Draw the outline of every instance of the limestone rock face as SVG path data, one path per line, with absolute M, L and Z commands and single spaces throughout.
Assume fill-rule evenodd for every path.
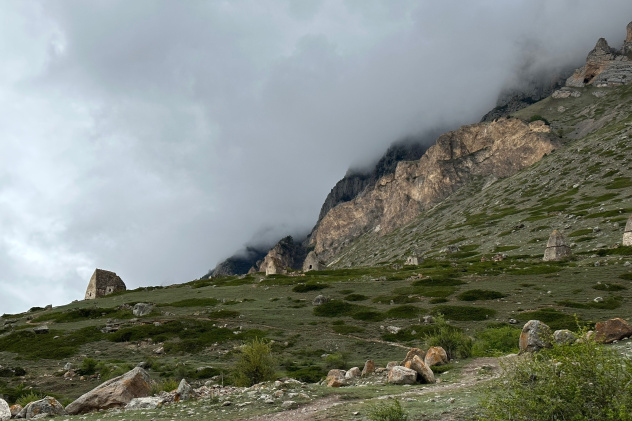
M 625 246 L 632 246 L 632 214 L 628 219 L 626 224 L 625 229 L 623 236 L 622 245 Z
M 6 421 L 10 419 L 11 419 L 12 415 L 10 408 L 6 401 L 0 398 L 0 421 Z
M 338 205 L 329 211 L 312 234 L 310 241 L 315 247 L 314 252 L 325 261 L 333 257 L 349 242 L 369 231 L 385 234 L 411 221 L 423 210 L 427 209 L 445 198 L 476 176 L 507 177 L 536 162 L 559 146 L 557 139 L 545 131 L 540 121 L 529 124 L 517 119 L 510 118 L 487 123 L 469 125 L 441 135 L 418 161 L 399 162 L 394 173 L 380 178 L 372 189 L 366 189 L 353 200 Z
M 407 361 L 405 367 L 414 370 L 417 374 L 422 383 L 434 383 L 435 381 L 434 374 L 428 365 L 424 362 L 425 361 L 416 354 L 410 361 Z
M 96 268 L 89 282 L 84 299 L 93 299 L 106 296 L 119 291 L 125 291 L 126 287 L 122 279 L 113 272 Z
M 547 325 L 537 320 L 529 320 L 524 326 L 521 333 L 519 341 L 519 346 L 520 352 L 534 352 L 543 348 L 547 348 L 551 347 L 551 330 Z
M 24 418 L 28 419 L 45 416 L 67 415 L 67 413 L 63 406 L 54 398 L 47 395 L 45 398 L 30 403 L 25 406 L 15 418 Z
M 395 366 L 388 372 L 387 381 L 388 383 L 397 384 L 416 384 L 417 374 L 418 374 L 415 370 L 408 368 L 400 366 Z
M 258 264 L 258 272 L 266 272 L 266 275 L 285 273 L 287 268 L 298 269 L 302 269 L 302 264 L 306 257 L 306 251 L 301 243 L 294 242 L 294 240 L 290 235 L 281 240 L 267 253 L 262 262 Z
M 424 361 L 429 367 L 446 364 L 448 363 L 448 357 L 446 351 L 441 347 L 430 347 L 428 350 L 424 359 Z
M 630 40 L 632 25 L 632 21 L 627 27 L 627 35 L 622 50 L 618 51 L 610 47 L 604 38 L 599 39 L 594 49 L 588 54 L 585 65 L 576 71 L 566 82 L 566 86 L 577 87 L 592 85 L 600 87 L 615 86 L 629 83 L 632 79 L 632 41 Z
M 595 327 L 595 338 L 598 342 L 607 343 L 611 343 L 616 340 L 620 340 L 626 337 L 632 336 L 632 327 L 624 320 L 620 318 L 615 318 L 602 322 L 598 322 Z
M 545 261 L 557 261 L 565 259 L 571 256 L 571 249 L 567 244 L 566 239 L 562 233 L 558 230 L 554 230 L 550 235 L 544 254 L 543 259 Z
M 144 397 L 148 396 L 150 391 L 150 376 L 144 369 L 137 367 L 121 376 L 109 380 L 83 395 L 67 406 L 66 410 L 69 414 L 74 415 L 81 414 L 102 409 L 106 409 L 126 406 L 133 398 Z

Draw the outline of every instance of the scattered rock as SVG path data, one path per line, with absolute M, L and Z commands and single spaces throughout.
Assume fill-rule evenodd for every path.
M 357 367 L 353 367 L 346 372 L 345 377 L 347 379 L 352 379 L 358 377 L 360 377 L 362 374 L 361 370 Z
M 389 333 L 396 334 L 402 329 L 400 327 L 392 326 L 387 326 L 386 329 Z
M 405 366 L 407 361 L 411 361 L 414 356 L 419 356 L 422 360 L 425 358 L 426 352 L 423 350 L 419 348 L 411 348 L 407 353 L 404 359 L 399 365 L 401 366 Z
M 423 320 L 424 324 L 433 324 L 435 321 L 434 317 L 429 315 L 425 316 L 424 315 Z
M 288 401 L 284 401 L 281 405 L 282 408 L 285 409 L 291 409 L 296 407 L 297 405 L 298 404 L 294 401 L 290 401 L 292 400 Z
M 345 379 L 346 371 L 337 369 L 333 369 L 328 372 L 326 382 L 328 387 L 341 387 L 346 385 L 346 377 Z
M 15 404 L 10 407 L 11 416 L 12 418 L 16 418 L 23 408 L 22 406 L 18 404 Z
M 161 346 L 153 350 L 153 353 L 157 355 L 161 355 L 164 354 L 164 347 Z
M 598 322 L 595 327 L 595 338 L 598 342 L 607 343 L 611 343 L 632 335 L 632 327 L 624 320 L 620 318 L 614 318 L 603 322 Z
M 545 324 L 537 320 L 529 320 L 524 326 L 521 333 L 519 341 L 519 346 L 520 352 L 534 352 L 543 348 L 547 348 L 551 347 L 551 332 L 549 327 Z
M 151 313 L 151 312 L 154 308 L 154 305 L 150 303 L 136 303 L 133 308 L 133 312 L 134 316 L 139 317 L 145 316 Z
M 187 381 L 183 378 L 180 383 L 176 391 L 175 401 L 185 401 L 190 400 L 193 396 L 194 392 L 193 389 Z
M 72 363 L 68 362 L 64 365 L 64 370 L 67 371 L 71 370 L 73 367 Z
M 41 325 L 36 327 L 32 330 L 37 334 L 45 334 L 49 333 L 49 327 L 46 325 Z
M 375 364 L 373 360 L 367 360 L 361 373 L 363 377 L 366 376 L 375 372 Z
M 434 383 L 435 381 L 434 374 L 430 368 L 418 355 L 414 355 L 410 361 L 407 361 L 405 367 L 414 370 L 418 375 L 418 377 L 422 383 Z
M 7 402 L 0 398 L 0 421 L 6 421 L 12 418 L 12 412 Z
M 388 373 L 387 382 L 394 384 L 415 384 L 416 382 L 418 373 L 412 369 L 400 366 L 394 366 Z
M 625 228 L 622 241 L 622 245 L 625 246 L 632 246 L 632 214 L 628 219 Z
M 317 306 L 321 305 L 329 301 L 329 298 L 328 298 L 321 294 L 321 295 L 316 296 L 312 302 L 312 305 Z
M 68 414 L 64 408 L 54 397 L 46 396 L 45 398 L 29 403 L 17 414 L 16 418 L 24 418 L 28 419 L 43 415 L 45 416 L 68 415 Z
M 150 391 L 150 376 L 144 369 L 137 367 L 121 376 L 109 380 L 83 395 L 69 405 L 66 409 L 69 414 L 74 415 L 110 408 L 123 407 L 129 403 L 133 398 L 146 397 Z
M 140 398 L 134 398 L 125 406 L 125 410 L 130 410 L 151 409 L 155 409 L 159 407 L 163 404 L 164 400 L 162 397 L 142 397 Z
M 395 361 L 389 361 L 391 362 L 387 363 L 386 369 L 389 370 L 390 370 L 394 367 L 399 365 L 399 363 Z
M 574 333 L 567 329 L 557 330 L 553 333 L 553 338 L 556 344 L 561 345 L 570 345 L 574 343 L 577 339 L 577 337 Z
M 425 364 L 430 367 L 437 365 L 442 365 L 448 363 L 448 359 L 446 351 L 441 347 L 430 347 L 427 352 L 424 358 Z
M 592 300 L 596 303 L 602 302 L 604 301 L 603 297 L 597 297 Z

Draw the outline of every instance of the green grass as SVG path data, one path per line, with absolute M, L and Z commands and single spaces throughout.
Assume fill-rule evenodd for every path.
M 402 305 L 400 306 L 394 307 L 386 311 L 386 318 L 407 319 L 411 319 L 416 318 L 420 315 L 425 313 L 425 309 L 410 305 Z
M 522 321 L 526 322 L 530 320 L 539 320 L 547 325 L 554 330 L 562 329 L 577 330 L 577 320 L 575 315 L 564 313 L 554 309 L 539 309 L 541 310 L 529 311 L 520 313 L 518 317 Z
M 457 298 L 462 301 L 492 300 L 506 297 L 506 295 L 502 293 L 497 291 L 476 289 L 465 291 L 457 295 Z
M 592 286 L 592 288 L 596 290 L 609 291 L 622 291 L 628 289 L 624 286 L 619 284 L 611 283 L 599 283 Z
M 327 286 L 329 285 L 307 282 L 309 283 L 299 284 L 297 285 L 292 288 L 292 291 L 299 293 L 304 293 L 308 292 L 321 290 L 329 287 Z
M 432 312 L 436 315 L 441 314 L 447 319 L 457 321 L 479 321 L 488 319 L 496 315 L 496 310 L 480 307 L 459 306 L 447 305 L 439 305 L 434 308 Z
M 221 302 L 214 298 L 190 298 L 174 302 L 168 303 L 162 303 L 157 306 L 164 307 L 168 306 L 171 307 L 178 307 L 182 308 L 191 307 L 208 307 L 215 306 Z
M 55 359 L 55 360 L 67 358 L 75 354 L 79 351 L 81 345 L 88 343 L 105 339 L 106 335 L 102 333 L 94 327 L 88 327 L 69 332 L 65 332 L 53 330 L 46 334 L 36 334 L 32 331 L 28 330 L 17 331 L 6 336 L 0 337 L 0 348 L 4 351 L 13 352 L 28 360 L 49 359 Z M 58 336 L 57 340 L 54 336 Z

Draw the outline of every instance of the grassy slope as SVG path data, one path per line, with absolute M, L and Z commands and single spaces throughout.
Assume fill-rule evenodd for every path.
M 68 357 L 32 359 L 25 349 L 37 349 L 51 357 L 59 347 L 54 340 L 40 336 L 27 337 L 20 352 L 0 351 L 0 364 L 6 367 L 25 367 L 26 377 L 0 378 L 0 386 L 15 387 L 22 383 L 70 400 L 100 383 L 97 379 L 65 381 L 58 374 L 66 361 L 79 365 L 86 355 L 100 361 L 112 370 L 124 370 L 144 360 L 153 363 L 150 372 L 154 378 L 189 376 L 200 366 L 229 371 L 234 361 L 236 347 L 250 336 L 263 334 L 274 341 L 281 374 L 304 367 L 329 368 L 323 354 L 343 353 L 346 367 L 363 364 L 369 357 L 383 367 L 389 360 L 402 360 L 405 346 L 422 346 L 423 327 L 417 327 L 423 315 L 435 313 L 442 305 L 466 306 L 465 311 L 455 312 L 454 318 L 468 317 L 467 308 L 494 309 L 495 315 L 481 321 L 459 320 L 450 322 L 472 334 L 492 323 L 506 323 L 512 317 L 522 323 L 533 317 L 550 318 L 549 323 L 561 327 L 574 325 L 574 315 L 589 322 L 616 316 L 631 319 L 632 281 L 632 268 L 622 264 L 632 260 L 630 249 L 619 249 L 620 255 L 594 251 L 598 244 L 611 245 L 620 241 L 626 218 L 632 211 L 632 190 L 629 185 L 632 145 L 627 137 L 632 121 L 631 86 L 611 90 L 607 97 L 595 98 L 587 88 L 580 98 L 548 99 L 516 114 L 525 119 L 537 113 L 550 120 L 555 131 L 568 134 L 589 116 L 602 117 L 615 109 L 617 114 L 605 126 L 581 139 L 565 138 L 565 146 L 537 164 L 512 177 L 497 181 L 484 189 L 485 179 L 466 187 L 409 225 L 385 236 L 368 235 L 352 244 L 334 270 L 308 273 L 305 277 L 277 276 L 266 278 L 259 275 L 194 282 L 161 289 L 143 289 L 97 300 L 76 302 L 63 307 L 3 318 L 17 321 L 12 329 L 0 330 L 0 344 L 13 332 L 29 332 L 34 323 L 47 323 L 64 345 L 75 345 Z M 133 338 L 130 342 L 113 342 L 117 335 L 97 332 L 112 318 L 139 333 L 150 328 L 155 321 L 169 327 L 174 322 L 185 323 L 179 331 L 152 335 L 153 343 Z M 561 227 L 575 243 L 575 260 L 559 264 L 543 264 L 540 260 L 549 232 Z M 356 314 L 325 317 L 315 315 L 310 301 L 319 293 L 341 301 L 348 298 L 342 310 L 358 306 Z M 155 312 L 134 322 L 129 310 L 103 310 L 134 302 L 152 302 L 160 305 Z M 460 293 L 476 289 L 499 291 L 506 297 L 493 300 L 461 301 L 457 297 Z M 418 267 L 393 266 L 414 251 L 431 257 Z M 325 285 L 325 289 L 297 292 L 293 290 L 296 283 L 309 282 Z M 479 262 L 482 254 L 490 256 L 498 250 L 510 255 L 502 262 Z M 384 393 L 380 388 L 368 388 L 366 392 L 345 391 L 359 399 Z M 93 326 L 94 335 L 82 343 L 72 333 Z M 450 256 L 440 250 L 450 244 L 460 244 L 462 252 Z M 399 336 L 390 335 L 381 327 L 392 325 L 405 328 Z M 75 319 L 68 311 L 96 308 Z M 376 321 L 358 320 L 358 312 L 369 312 Z M 623 290 L 604 290 L 599 284 L 619 284 Z M 160 344 L 165 344 L 166 354 L 158 357 L 152 353 Z M 185 306 L 169 305 L 191 299 L 207 299 Z M 403 304 L 414 307 L 402 313 L 392 309 Z M 596 296 L 604 297 L 606 305 L 593 305 Z M 195 352 L 183 352 L 180 345 L 186 342 Z M 445 380 L 458 380 L 458 374 L 452 373 Z M 553 313 L 530 313 L 553 308 Z M 448 302 L 432 304 L 439 297 Z M 559 105 L 568 109 L 560 114 Z

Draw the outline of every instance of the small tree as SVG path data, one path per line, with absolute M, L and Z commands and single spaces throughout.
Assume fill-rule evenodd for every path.
M 425 341 L 428 346 L 441 346 L 446 352 L 449 359 L 462 358 L 466 358 L 471 356 L 473 343 L 471 338 L 464 333 L 459 328 L 449 325 L 443 316 L 440 313 L 436 318 L 436 324 L 435 333 L 432 334 L 425 337 Z
M 275 379 L 275 363 L 270 344 L 259 338 L 256 338 L 251 342 L 241 347 L 240 355 L 235 368 L 235 381 L 237 385 L 244 386 L 250 386 L 265 381 Z
M 370 407 L 368 411 L 368 416 L 371 421 L 408 421 L 408 416 L 401 406 L 400 402 L 396 398 L 394 400 L 377 404 Z

